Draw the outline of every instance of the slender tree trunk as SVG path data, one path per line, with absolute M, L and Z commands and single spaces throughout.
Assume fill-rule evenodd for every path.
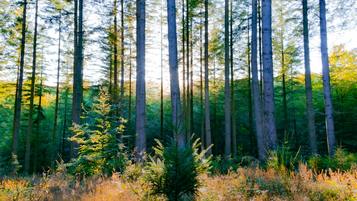
M 177 46 L 176 23 L 176 9 L 175 0 L 167 0 L 167 6 L 168 34 L 169 54 L 170 76 L 171 105 L 172 107 L 172 120 L 174 131 L 174 135 L 176 138 L 179 148 L 185 147 L 185 135 L 182 131 L 182 121 L 181 110 L 180 97 L 179 80 L 178 73 L 177 50 Z
M 310 60 L 309 39 L 309 35 L 308 14 L 308 5 L 307 0 L 302 0 L 303 6 L 303 24 L 304 46 L 304 52 L 305 74 L 305 82 L 306 102 L 306 106 L 307 118 L 308 126 L 309 140 L 310 150 L 311 154 L 316 154 L 317 152 L 316 132 L 315 125 L 315 116 L 313 104 L 312 93 L 311 75 L 310 64 Z
M 163 129 L 164 125 L 163 126 L 164 121 L 164 117 L 163 92 L 163 46 L 162 48 L 163 44 L 163 0 L 161 0 L 160 15 L 160 134 L 161 140 L 164 140 L 164 133 Z
M 259 81 L 260 89 L 260 94 L 261 94 L 263 94 L 263 64 L 262 47 L 262 28 L 261 24 L 262 20 L 261 11 L 261 0 L 258 0 L 257 2 L 258 24 L 258 40 L 259 47 L 258 45 L 259 55 L 259 73 L 260 79 L 259 77 L 260 83 Z M 264 97 L 261 95 L 261 99 Z
M 33 50 L 32 71 L 31 77 L 30 98 L 30 106 L 29 111 L 28 128 L 26 138 L 26 142 L 25 163 L 25 172 L 29 174 L 30 165 L 31 145 L 31 140 L 33 128 L 33 121 L 34 101 L 35 86 L 36 76 L 36 69 L 37 49 L 37 28 L 38 22 L 37 24 L 38 16 L 38 0 L 36 0 L 35 7 L 35 24 L 34 31 Z
M 145 76 L 145 0 L 136 0 L 136 7 L 137 11 L 136 15 L 137 19 L 137 38 L 136 42 L 137 48 L 136 47 L 137 55 L 137 68 L 136 91 L 136 130 L 137 136 L 136 141 L 137 161 L 141 161 L 144 153 L 146 150 L 146 144 L 145 123 L 146 115 L 145 111 L 146 103 L 146 99 Z
M 194 121 L 193 98 L 193 89 L 194 85 L 193 78 L 193 66 L 194 68 L 193 61 L 193 20 L 191 17 L 191 38 L 190 43 L 191 47 L 190 52 L 191 50 L 190 67 L 191 65 L 190 74 L 190 123 L 190 128 L 191 130 L 189 138 L 191 137 L 194 132 Z
M 61 139 L 61 145 L 60 150 L 61 156 L 63 159 L 64 153 L 64 146 L 66 138 L 67 122 L 67 117 L 68 103 L 68 99 L 69 89 L 67 85 L 65 92 L 65 95 L 64 100 L 65 98 L 64 106 L 63 123 L 63 127 Z
M 253 122 L 253 116 L 252 99 L 252 95 L 251 76 L 252 72 L 251 67 L 251 58 L 250 35 L 250 26 L 249 21 L 248 19 L 247 29 L 248 33 L 247 34 L 247 56 L 248 76 L 248 91 L 249 109 L 249 126 L 250 142 L 252 147 L 253 147 L 255 139 L 254 140 Z
M 186 61 L 186 42 L 185 44 L 186 38 L 186 29 L 187 27 L 185 25 L 185 0 L 182 0 L 182 20 L 182 40 L 181 38 L 182 46 L 182 87 L 183 85 L 182 94 L 182 112 L 183 116 L 185 116 L 187 115 L 186 102 Z M 183 123 L 183 131 L 185 134 L 186 136 L 187 130 L 186 123 L 186 119 L 184 119 L 182 123 Z
M 203 37 L 202 22 L 202 18 L 200 18 L 200 106 L 201 124 L 201 149 L 203 150 L 205 147 L 205 122 L 204 118 L 203 93 L 204 88 L 203 83 Z
M 43 84 L 43 68 L 41 68 L 40 71 L 41 71 L 40 75 L 40 79 L 39 94 L 38 93 L 39 99 L 37 112 L 36 127 L 36 132 L 35 137 L 34 144 L 37 144 L 39 139 L 39 134 L 41 129 L 42 111 L 42 102 Z M 37 167 L 38 159 L 37 161 L 38 155 L 38 146 L 34 146 L 34 150 L 33 165 L 33 172 L 35 172 L 37 171 Z
M 128 129 L 131 129 L 131 123 L 132 107 L 132 55 L 131 42 L 130 40 L 129 47 L 129 95 L 128 100 L 129 98 L 128 103 Z
M 206 148 L 210 147 L 212 143 L 211 134 L 210 113 L 209 89 L 209 68 L 208 64 L 209 60 L 208 43 L 209 43 L 208 34 L 208 6 L 208 0 L 205 0 L 204 3 L 205 8 L 204 15 L 205 20 L 204 21 L 204 58 L 205 78 L 205 136 Z M 211 155 L 212 153 L 211 148 L 206 154 Z
M 234 74 L 234 68 L 233 47 L 234 43 L 233 45 L 233 0 L 230 0 L 230 46 L 230 55 L 231 55 L 230 59 L 230 63 L 231 83 L 231 96 L 232 120 L 232 146 L 233 156 L 236 157 L 237 155 L 237 126 L 236 117 L 235 98 L 235 93 Z
M 274 149 L 277 147 L 277 141 L 274 112 L 275 114 L 274 99 L 274 94 L 273 73 L 272 50 L 272 30 L 271 25 L 272 19 L 271 4 L 271 0 L 262 0 L 262 25 L 263 31 L 262 35 L 263 45 L 263 70 L 264 70 L 263 74 L 264 82 L 263 86 L 264 90 L 264 126 L 267 150 Z
M 326 130 L 328 150 L 329 155 L 333 157 L 335 150 L 336 142 L 334 130 L 333 107 L 331 95 L 330 79 L 329 70 L 328 52 L 327 39 L 326 13 L 326 5 L 325 0 L 319 0 L 320 8 L 320 26 L 321 48 L 322 68 L 323 82 L 324 100 L 325 104 Z
M 78 124 L 80 124 L 81 108 L 83 97 L 83 73 L 82 75 L 83 69 L 83 0 L 78 0 L 78 24 L 77 45 L 75 53 L 77 54 L 76 58 L 76 66 L 74 67 L 73 78 L 73 91 L 72 112 L 72 119 L 73 123 Z M 77 154 L 77 150 L 72 150 L 74 151 L 73 153 L 75 157 Z M 74 147 L 77 146 L 76 144 Z M 75 28 L 77 28 L 76 25 Z M 76 14 L 77 10 L 75 13 Z
M 283 36 L 282 35 L 281 37 L 281 59 L 282 77 L 282 89 L 283 105 L 284 123 L 284 135 L 287 135 L 288 129 L 289 126 L 287 125 L 289 124 L 288 117 L 288 112 L 287 99 L 286 74 L 287 68 L 286 70 L 285 61 L 285 57 Z M 281 34 L 283 35 L 283 33 Z
M 124 0 L 121 0 L 121 77 L 120 92 L 120 96 L 121 100 L 123 100 L 124 94 L 124 55 L 125 51 L 124 40 Z
M 191 100 L 190 93 L 190 41 L 190 25 L 189 27 L 190 21 L 190 17 L 191 19 L 190 13 L 190 9 L 189 0 L 186 0 L 186 10 L 185 27 L 186 27 L 185 31 L 186 37 L 185 35 L 186 51 L 186 85 L 187 83 L 186 90 L 186 106 L 185 111 L 186 109 L 185 122 L 186 133 L 188 140 L 192 133 L 191 134 L 190 120 L 191 114 L 190 107 L 191 109 L 190 102 L 190 98 Z
M 224 73 L 225 77 L 225 97 L 224 101 L 225 121 L 225 156 L 228 158 L 231 154 L 231 137 L 232 139 L 231 132 L 231 102 L 230 81 L 229 77 L 230 75 L 230 61 L 229 56 L 230 58 L 229 51 L 229 1 L 225 0 L 225 18 L 224 22 L 225 30 L 224 42 L 225 50 L 225 69 Z
M 113 94 L 114 103 L 116 108 L 115 110 L 117 115 L 118 113 L 118 95 L 119 91 L 118 86 L 118 34 L 117 15 L 117 0 L 114 0 L 114 9 L 113 13 L 114 17 L 114 29 L 113 40 L 114 58 L 113 57 L 114 61 L 113 77 L 114 75 L 113 82 Z
M 56 92 L 55 107 L 54 116 L 54 120 L 52 136 L 52 143 L 53 149 L 56 145 L 56 141 L 57 127 L 59 104 L 59 95 L 60 77 L 61 58 L 61 12 L 60 10 L 59 17 L 59 27 L 58 44 L 58 52 L 57 71 L 57 77 Z M 55 160 L 56 156 L 57 149 L 54 149 L 52 159 Z
M 109 60 L 110 58 L 109 71 L 109 94 L 112 95 L 113 93 L 113 88 L 112 90 L 113 86 L 113 52 L 112 54 L 113 50 L 113 47 L 110 47 L 110 53 Z
M 21 110 L 22 94 L 23 81 L 24 67 L 25 47 L 26 43 L 26 24 L 27 4 L 27 0 L 23 0 L 23 4 L 22 29 L 20 51 L 20 62 L 18 78 L 16 91 L 17 91 L 15 99 L 14 115 L 13 126 L 12 153 L 13 155 L 17 155 L 18 138 L 20 131 Z
M 265 153 L 263 129 L 262 112 L 261 96 L 259 88 L 258 69 L 258 60 L 257 41 L 258 43 L 257 36 L 257 0 L 252 0 L 252 30 L 251 45 L 252 49 L 251 54 L 252 70 L 251 68 L 252 74 L 252 88 L 253 108 L 255 128 L 257 144 L 258 152 L 258 156 L 260 160 L 264 160 L 265 158 Z

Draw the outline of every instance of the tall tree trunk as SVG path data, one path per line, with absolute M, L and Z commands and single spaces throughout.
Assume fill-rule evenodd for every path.
M 37 112 L 36 127 L 36 133 L 35 137 L 34 144 L 38 144 L 40 130 L 41 130 L 42 111 L 42 102 L 43 84 L 43 69 L 41 66 L 40 73 L 40 78 L 39 95 L 38 93 L 39 99 Z M 37 161 L 38 155 L 38 146 L 34 146 L 34 151 L 33 149 L 34 154 L 33 161 L 33 171 L 35 172 L 37 171 L 37 167 L 38 159 Z
M 248 19 L 247 22 L 247 44 L 247 57 L 248 75 L 248 92 L 249 110 L 249 127 L 250 143 L 252 148 L 253 146 L 255 141 L 254 137 L 253 124 L 253 117 L 252 98 L 252 91 L 251 76 L 252 72 L 251 67 L 251 59 L 250 34 L 250 24 Z
M 20 131 L 21 110 L 22 94 L 23 81 L 24 67 L 25 47 L 26 43 L 26 20 L 27 4 L 27 0 L 23 0 L 23 6 L 22 27 L 21 41 L 20 50 L 20 63 L 18 77 L 16 91 L 15 103 L 14 112 L 13 126 L 12 153 L 13 155 L 17 155 L 18 138 Z
M 203 150 L 205 147 L 205 123 L 204 118 L 203 93 L 203 54 L 203 37 L 202 22 L 202 18 L 200 18 L 200 57 L 200 107 L 201 125 L 201 149 Z
M 303 25 L 304 47 L 304 52 L 305 74 L 305 81 L 306 103 L 306 109 L 308 126 L 309 140 L 310 150 L 311 154 L 316 154 L 317 152 L 316 132 L 315 125 L 315 115 L 313 106 L 312 91 L 311 77 L 310 62 L 309 38 L 308 12 L 308 5 L 307 0 L 302 0 L 303 8 Z
M 64 153 L 64 146 L 66 139 L 67 123 L 67 119 L 68 103 L 68 99 L 69 89 L 67 85 L 65 92 L 65 98 L 64 96 L 65 101 L 64 104 L 63 125 L 62 134 L 60 144 L 61 142 L 60 150 L 61 156 L 63 159 Z
M 186 27 L 185 31 L 186 37 L 185 35 L 186 51 L 186 85 L 187 83 L 186 90 L 186 106 L 185 111 L 186 109 L 185 121 L 185 125 L 187 138 L 189 138 L 191 134 L 190 120 L 191 114 L 190 107 L 191 109 L 190 102 L 190 98 L 191 100 L 190 93 L 190 42 L 189 44 L 190 38 L 190 25 L 189 27 L 190 21 L 190 17 L 191 19 L 190 12 L 190 4 L 189 0 L 186 0 L 186 10 L 185 27 Z
M 77 27 L 78 29 L 77 38 L 74 40 L 77 40 L 77 44 L 75 54 L 78 55 L 74 58 L 78 61 L 74 62 L 77 64 L 74 66 L 73 77 L 73 91 L 72 112 L 72 122 L 76 124 L 80 124 L 81 108 L 83 97 L 83 73 L 82 75 L 83 69 L 83 0 L 78 0 L 78 21 L 76 26 L 75 27 L 75 31 Z M 72 156 L 72 157 L 77 155 L 77 150 L 73 149 Z M 77 11 L 76 9 L 75 14 L 76 16 Z M 76 144 L 72 146 L 75 148 Z
M 56 140 L 57 128 L 58 122 L 57 124 L 59 105 L 59 95 L 60 77 L 61 58 L 61 12 L 60 10 L 59 17 L 59 23 L 58 47 L 58 51 L 57 70 L 57 75 L 56 94 L 55 102 L 54 121 L 52 135 L 52 143 L 53 149 L 56 145 Z M 53 152 L 52 160 L 55 160 L 56 156 L 57 149 L 54 149 Z M 51 164 L 54 165 L 54 164 L 55 163 Z
M 264 160 L 265 158 L 265 153 L 263 129 L 262 112 L 261 96 L 259 88 L 258 69 L 258 59 L 257 42 L 258 44 L 257 35 L 257 0 L 252 0 L 252 26 L 251 49 L 251 59 L 252 65 L 251 69 L 252 73 L 252 86 L 251 91 L 252 89 L 253 108 L 255 128 L 257 144 L 258 152 L 258 156 L 260 160 Z
M 274 95 L 273 72 L 272 49 L 272 29 L 271 25 L 272 19 L 271 4 L 271 0 L 262 0 L 262 26 L 263 34 L 262 32 L 263 47 L 263 74 L 264 82 L 263 86 L 264 90 L 264 126 L 267 149 L 268 150 L 277 148 L 277 141 L 275 121 L 274 112 L 275 114 L 274 99 Z
M 259 55 L 259 77 L 260 82 L 259 83 L 260 89 L 261 99 L 263 98 L 262 93 L 263 95 L 263 64 L 262 47 L 262 25 L 261 27 L 262 18 L 261 13 L 262 15 L 261 9 L 262 11 L 261 7 L 262 3 L 260 2 L 263 0 L 258 0 L 257 2 L 257 6 L 258 20 L 257 18 L 258 24 L 258 40 L 259 47 L 258 45 Z
M 132 57 L 131 40 L 129 43 L 129 89 L 128 106 L 128 130 L 131 129 L 131 123 L 132 107 Z
M 229 56 L 230 58 L 229 51 L 229 1 L 225 0 L 225 12 L 224 23 L 225 29 L 224 34 L 225 60 L 225 68 L 224 72 L 225 78 L 225 97 L 224 102 L 225 120 L 224 125 L 225 123 L 225 156 L 228 157 L 231 155 L 231 124 L 231 102 L 230 81 L 230 61 Z
M 124 55 L 125 51 L 124 42 L 124 0 L 121 0 L 121 77 L 120 92 L 120 96 L 121 100 L 123 100 L 124 94 Z
M 231 83 L 231 97 L 232 121 L 232 146 L 233 156 L 236 157 L 237 155 L 237 126 L 236 117 L 235 98 L 235 93 L 234 74 L 234 67 L 233 48 L 234 50 L 233 43 L 233 0 L 230 0 L 230 46 L 230 55 L 231 55 L 230 59 L 230 63 Z
M 117 0 L 114 0 L 114 8 L 113 12 L 114 18 L 114 27 L 113 40 L 114 58 L 113 80 L 113 95 L 112 93 L 113 99 L 115 101 L 113 101 L 116 108 L 115 111 L 117 115 L 118 113 L 118 95 L 119 91 L 118 86 L 118 36 L 117 13 Z
M 321 48 L 322 70 L 323 82 L 324 100 L 325 104 L 326 130 L 328 150 L 329 155 L 332 156 L 334 155 L 336 142 L 334 130 L 333 107 L 331 95 L 330 79 L 329 70 L 328 52 L 327 39 L 326 13 L 326 5 L 325 0 L 319 0 L 320 8 L 320 26 Z
M 164 140 L 164 130 L 163 132 L 164 124 L 163 126 L 164 120 L 163 93 L 163 0 L 161 0 L 160 15 L 160 134 L 161 140 Z
M 182 24 L 182 36 L 181 40 L 182 44 L 182 87 L 183 85 L 182 94 L 182 115 L 185 116 L 187 115 L 187 111 L 186 107 L 187 107 L 186 101 L 187 97 L 186 96 L 186 41 L 186 29 L 187 27 L 185 25 L 186 21 L 185 20 L 185 0 L 182 0 L 182 6 L 181 10 L 182 14 L 181 18 Z M 186 119 L 184 119 L 182 123 L 183 123 L 183 131 L 186 135 L 187 126 L 186 128 Z
M 30 98 L 30 106 L 29 111 L 28 128 L 26 138 L 26 142 L 25 163 L 25 172 L 29 174 L 30 165 L 31 145 L 31 140 L 33 128 L 33 121 L 34 101 L 35 85 L 36 77 L 36 73 L 37 45 L 37 41 L 38 13 L 38 0 L 36 0 L 35 7 L 35 25 L 34 29 L 33 50 L 32 71 L 31 77 Z
M 177 50 L 177 46 L 176 23 L 176 9 L 175 0 L 167 0 L 167 8 L 168 34 L 169 54 L 170 76 L 171 105 L 172 109 L 172 120 L 174 131 L 174 135 L 176 138 L 179 148 L 185 147 L 185 135 L 182 131 L 182 121 L 181 110 L 180 95 L 179 82 L 178 73 Z
M 283 106 L 284 124 L 284 135 L 287 135 L 289 125 L 288 116 L 287 96 L 286 78 L 286 72 L 287 70 L 285 64 L 285 57 L 284 46 L 283 33 L 280 34 L 282 34 L 281 39 L 281 59 L 282 77 L 282 88 Z
M 212 143 L 211 134 L 210 114 L 210 110 L 209 89 L 209 68 L 208 64 L 209 60 L 208 43 L 209 43 L 208 32 L 208 0 L 205 0 L 204 3 L 205 8 L 204 15 L 205 20 L 204 21 L 204 58 L 205 78 L 205 138 L 206 148 L 210 147 Z M 211 148 L 207 153 L 208 155 L 212 154 Z
M 136 0 L 136 7 L 137 11 L 136 15 L 137 19 L 137 38 L 136 42 L 137 48 L 136 47 L 137 55 L 137 68 L 136 91 L 136 132 L 137 134 L 136 143 L 137 161 L 141 161 L 144 153 L 146 150 L 146 144 L 145 123 L 146 115 L 145 111 L 146 103 L 146 99 L 145 76 L 145 0 Z

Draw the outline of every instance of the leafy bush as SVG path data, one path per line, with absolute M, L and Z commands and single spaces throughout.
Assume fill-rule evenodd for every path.
M 200 143 L 198 139 L 192 144 L 194 145 L 186 144 L 184 148 L 179 148 L 176 142 L 172 141 L 166 148 L 157 140 L 157 145 L 154 149 L 155 153 L 154 157 L 149 157 L 150 159 L 147 166 L 146 179 L 151 184 L 152 193 L 165 195 L 169 201 L 186 200 L 192 200 L 197 195 L 200 184 L 198 176 L 208 170 L 210 166 L 210 157 L 205 158 L 206 150 L 199 152 Z
M 279 171 L 287 172 L 295 170 L 298 166 L 301 159 L 299 155 L 300 153 L 300 148 L 294 155 L 292 152 L 286 142 L 283 145 L 278 147 L 276 150 L 269 152 L 267 163 L 267 167 Z
M 228 158 L 226 159 L 220 156 L 219 156 L 212 158 L 211 164 L 210 173 L 219 175 L 220 174 L 226 174 L 231 171 L 235 171 L 237 170 L 239 166 L 239 162 L 235 159 L 231 158 Z
M 111 114 L 111 109 L 108 103 L 108 98 L 104 91 L 101 91 L 99 96 L 90 111 L 86 111 L 85 116 L 86 123 L 82 125 L 74 125 L 71 129 L 75 135 L 69 139 L 78 144 L 78 158 L 73 161 L 69 165 L 70 172 L 82 176 L 89 176 L 101 174 L 110 175 L 116 171 L 123 172 L 127 162 L 127 158 L 124 150 L 124 146 L 121 141 L 125 123 L 124 119 L 115 116 Z
M 317 171 L 326 170 L 328 169 L 345 171 L 350 169 L 354 166 L 357 165 L 357 154 L 349 153 L 343 149 L 341 148 L 337 148 L 334 156 L 333 157 L 316 155 L 309 158 L 308 163 L 309 167 L 314 170 Z

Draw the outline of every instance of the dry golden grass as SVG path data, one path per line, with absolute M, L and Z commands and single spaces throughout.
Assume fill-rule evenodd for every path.
M 213 176 L 203 175 L 200 178 L 202 186 L 199 190 L 199 195 L 196 200 L 203 201 L 264 200 L 337 200 L 357 200 L 357 170 L 355 169 L 345 172 L 336 172 L 328 171 L 317 174 L 313 172 L 301 164 L 298 173 L 278 172 L 272 169 L 264 170 L 257 168 L 240 168 L 235 172 L 231 172 L 226 175 Z M 166 200 L 162 197 L 150 195 L 150 187 L 139 174 L 133 179 L 125 176 L 114 175 L 109 178 L 100 177 L 87 179 L 80 181 L 64 173 L 58 172 L 59 173 L 48 175 L 44 175 L 40 178 L 36 177 L 30 178 L 4 179 L 0 181 L 0 200 L 32 200 L 77 201 L 81 200 L 86 201 L 115 201 Z

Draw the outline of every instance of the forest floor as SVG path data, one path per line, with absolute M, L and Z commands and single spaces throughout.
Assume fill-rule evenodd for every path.
M 300 165 L 299 172 L 290 173 L 271 169 L 265 170 L 257 168 L 240 168 L 236 171 L 221 175 L 201 175 L 200 179 L 201 186 L 196 200 L 209 201 L 257 200 L 357 200 L 357 169 L 352 169 L 346 172 L 332 171 L 326 171 L 317 174 L 310 170 L 305 165 Z M 75 201 L 79 200 L 92 201 L 107 201 L 166 200 L 159 196 L 150 194 L 150 187 L 145 181 L 141 168 L 133 166 L 129 166 L 126 172 L 120 176 L 116 174 L 108 178 L 101 177 L 91 178 L 86 178 L 79 181 L 66 173 L 59 171 L 55 173 L 41 176 L 10 178 L 3 178 L 0 182 L 0 200 L 54 200 Z

